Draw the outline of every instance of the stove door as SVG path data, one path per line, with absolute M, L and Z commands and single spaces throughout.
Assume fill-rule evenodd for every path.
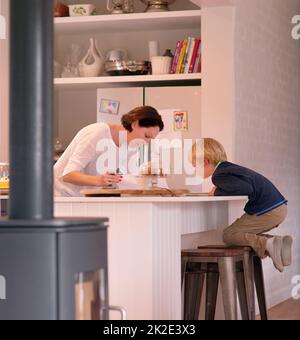
M 59 265 L 58 280 L 59 320 L 93 320 L 108 319 L 108 312 L 102 314 L 101 310 L 108 307 L 108 288 L 107 265 L 107 237 L 106 230 L 100 230 L 92 231 L 87 229 L 86 232 L 82 229 L 79 233 L 75 230 L 60 234 L 58 239 L 57 256 Z
M 100 320 L 104 316 L 105 320 L 108 316 L 101 315 L 100 311 L 106 306 L 105 284 L 106 280 L 104 270 L 101 270 L 93 272 L 85 272 L 79 273 L 75 275 L 75 320 Z

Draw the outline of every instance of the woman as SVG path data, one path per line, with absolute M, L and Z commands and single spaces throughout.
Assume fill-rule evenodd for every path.
M 120 135 L 125 132 L 128 145 L 136 141 L 137 144 L 144 143 L 148 143 L 153 139 L 165 128 L 161 117 L 155 108 L 147 106 L 142 106 L 134 109 L 122 117 L 122 125 L 108 125 L 104 123 L 98 123 L 90 125 L 84 128 L 78 133 L 54 167 L 54 186 L 55 196 L 81 196 L 80 191 L 87 188 L 96 187 L 120 183 L 123 176 L 111 174 L 110 172 L 102 173 L 101 165 L 99 161 L 107 151 L 111 154 L 116 155 L 121 144 Z M 108 150 L 104 150 L 103 145 L 106 145 Z

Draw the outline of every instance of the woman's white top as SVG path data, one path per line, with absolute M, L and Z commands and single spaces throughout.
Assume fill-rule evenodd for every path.
M 112 160 L 118 158 L 118 148 L 114 142 L 111 135 L 110 128 L 106 123 L 95 123 L 84 128 L 77 134 L 64 153 L 57 162 L 54 167 L 54 192 L 55 196 L 67 196 L 78 197 L 82 196 L 79 192 L 84 189 L 92 189 L 89 187 L 77 186 L 63 181 L 64 176 L 72 172 L 80 172 L 89 175 L 98 176 L 107 172 L 109 168 L 109 164 L 103 164 L 102 160 L 110 155 Z M 111 171 L 115 171 L 120 166 L 117 164 L 111 165 Z

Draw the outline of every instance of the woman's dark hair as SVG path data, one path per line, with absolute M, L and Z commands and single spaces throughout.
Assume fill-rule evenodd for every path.
M 159 114 L 157 110 L 152 107 L 148 106 L 142 106 L 134 109 L 127 114 L 123 116 L 121 121 L 123 126 L 127 131 L 132 132 L 132 123 L 138 121 L 139 125 L 139 126 L 148 128 L 151 127 L 159 127 L 159 128 L 161 132 L 164 128 L 164 123 L 163 123 L 161 115 Z

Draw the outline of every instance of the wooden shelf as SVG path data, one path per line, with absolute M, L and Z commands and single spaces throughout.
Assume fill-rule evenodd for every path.
M 188 10 L 186 11 L 178 11 L 155 13 L 141 13 L 112 15 L 102 15 L 78 17 L 55 18 L 55 33 L 60 35 L 65 34 L 74 34 L 101 33 L 126 32 L 133 32 L 139 30 L 145 31 L 149 30 L 154 31 L 180 29 L 200 29 L 201 25 L 201 10 Z
M 201 85 L 201 74 L 194 73 L 196 74 L 178 74 L 156 75 L 132 76 L 116 76 L 88 78 L 56 78 L 54 81 L 55 88 L 62 89 L 90 88 L 114 87 L 135 86 L 161 86 L 184 85 Z

